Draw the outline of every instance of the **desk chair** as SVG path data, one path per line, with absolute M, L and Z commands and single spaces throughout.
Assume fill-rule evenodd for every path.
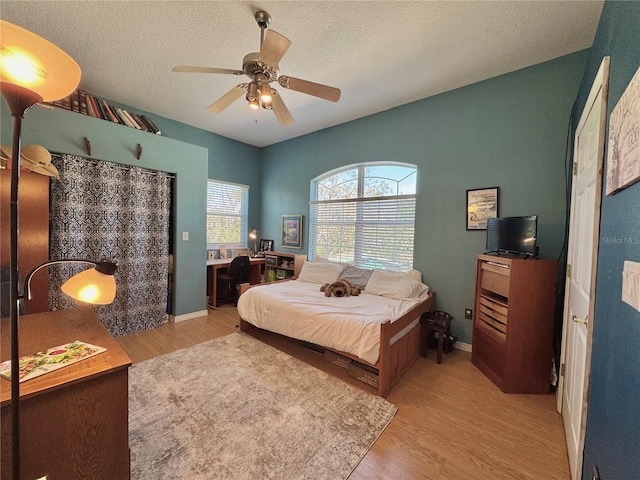
M 250 266 L 250 257 L 243 255 L 234 258 L 229 265 L 227 272 L 219 272 L 217 277 L 218 285 L 218 290 L 217 294 L 218 298 L 216 307 L 226 303 L 232 303 L 237 306 L 238 296 L 238 285 L 248 282 L 248 277 Z

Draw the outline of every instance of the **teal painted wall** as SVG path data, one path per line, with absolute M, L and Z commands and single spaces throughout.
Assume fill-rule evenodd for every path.
M 38 143 L 52 151 L 88 157 L 83 140 L 85 136 L 91 141 L 92 151 L 91 158 L 169 172 L 176 174 L 174 207 L 175 223 L 174 290 L 173 294 L 174 314 L 179 315 L 206 310 L 206 182 L 208 177 L 250 185 L 251 212 L 259 212 L 260 193 L 258 149 L 210 133 L 150 114 L 163 132 L 162 136 L 154 135 L 127 127 L 60 109 L 46 110 L 35 106 L 27 114 L 23 122 L 23 144 Z M 1 137 L 4 144 L 11 144 L 12 120 L 5 102 L 1 103 Z M 141 160 L 135 160 L 135 154 L 138 143 L 144 148 Z M 189 242 L 182 241 L 182 231 L 188 231 L 190 235 Z M 257 213 L 249 220 L 258 223 Z
M 602 196 L 599 255 L 594 319 L 590 386 L 583 468 L 583 479 L 590 479 L 592 465 L 597 465 L 602 479 L 633 480 L 640 478 L 640 369 L 640 313 L 621 300 L 623 261 L 630 260 L 640 263 L 640 182 L 612 196 Z M 610 55 L 610 79 L 607 111 L 609 116 L 640 65 L 640 2 L 616 2 L 605 3 L 592 50 L 592 56 L 586 69 L 575 116 L 576 124 L 583 109 L 592 83 L 603 57 Z
M 399 161 L 417 165 L 419 169 L 417 197 L 414 266 L 423 272 L 424 281 L 436 292 L 437 308 L 450 312 L 455 318 L 452 329 L 460 341 L 471 343 L 472 322 L 463 318 L 464 307 L 473 307 L 475 280 L 475 255 L 484 251 L 485 231 L 466 231 L 466 189 L 500 186 L 500 216 L 539 214 L 539 241 L 541 258 L 557 258 L 562 247 L 565 223 L 564 164 L 567 125 L 589 53 L 583 51 L 298 138 L 264 148 L 262 152 L 263 170 L 262 237 L 275 239 L 276 249 L 280 249 L 280 215 L 302 213 L 305 221 L 303 252 L 308 249 L 308 205 L 311 179 L 325 172 L 345 165 L 373 161 Z

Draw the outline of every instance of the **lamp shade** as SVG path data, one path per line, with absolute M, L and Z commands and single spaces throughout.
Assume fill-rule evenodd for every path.
M 77 63 L 67 53 L 48 41 L 29 31 L 5 21 L 0 21 L 0 81 L 20 86 L 34 92 L 42 97 L 42 101 L 54 101 L 65 97 L 72 93 L 78 85 L 81 77 L 81 70 Z
M 114 276 L 98 272 L 95 268 L 91 268 L 75 275 L 65 282 L 61 288 L 62 292 L 79 301 L 86 303 L 103 305 L 112 303 L 115 297 L 116 289 L 116 284 Z

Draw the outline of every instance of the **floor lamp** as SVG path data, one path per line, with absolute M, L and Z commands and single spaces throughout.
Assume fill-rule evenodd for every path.
M 81 72 L 79 66 L 68 54 L 46 40 L 22 28 L 5 21 L 0 21 L 0 91 L 10 110 L 13 121 L 10 209 L 10 321 L 11 381 L 12 476 L 16 480 L 20 479 L 19 405 L 20 401 L 18 322 L 19 283 L 18 274 L 18 194 L 20 167 L 22 119 L 31 107 L 38 103 L 54 101 L 70 95 L 76 88 L 80 80 Z M 63 285 L 62 291 L 90 304 L 91 296 L 99 302 L 108 303 L 100 293 L 102 286 L 96 282 L 87 290 L 86 279 L 87 275 L 96 277 L 92 271 L 98 274 L 97 281 L 106 280 L 112 301 L 115 294 L 114 265 L 110 262 L 81 261 L 95 264 L 96 268 L 76 275 Z M 24 280 L 27 292 L 31 277 L 37 270 L 51 264 L 70 261 L 45 262 L 31 271 Z

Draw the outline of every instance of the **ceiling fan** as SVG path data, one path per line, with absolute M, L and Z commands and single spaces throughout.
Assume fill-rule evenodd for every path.
M 280 124 L 284 126 L 291 125 L 294 121 L 290 113 L 277 90 L 271 87 L 269 83 L 276 82 L 282 87 L 335 102 L 339 100 L 341 91 L 336 88 L 280 74 L 278 65 L 291 43 L 287 38 L 272 30 L 265 31 L 271 21 L 270 15 L 265 11 L 257 11 L 254 17 L 261 30 L 260 52 L 248 53 L 244 58 L 242 70 L 225 69 L 208 67 L 178 66 L 173 68 L 173 72 L 226 74 L 237 75 L 246 75 L 252 80 L 248 83 L 241 83 L 222 96 L 206 109 L 210 112 L 216 114 L 221 112 L 244 94 L 250 108 L 256 110 L 260 108 L 273 111 Z

